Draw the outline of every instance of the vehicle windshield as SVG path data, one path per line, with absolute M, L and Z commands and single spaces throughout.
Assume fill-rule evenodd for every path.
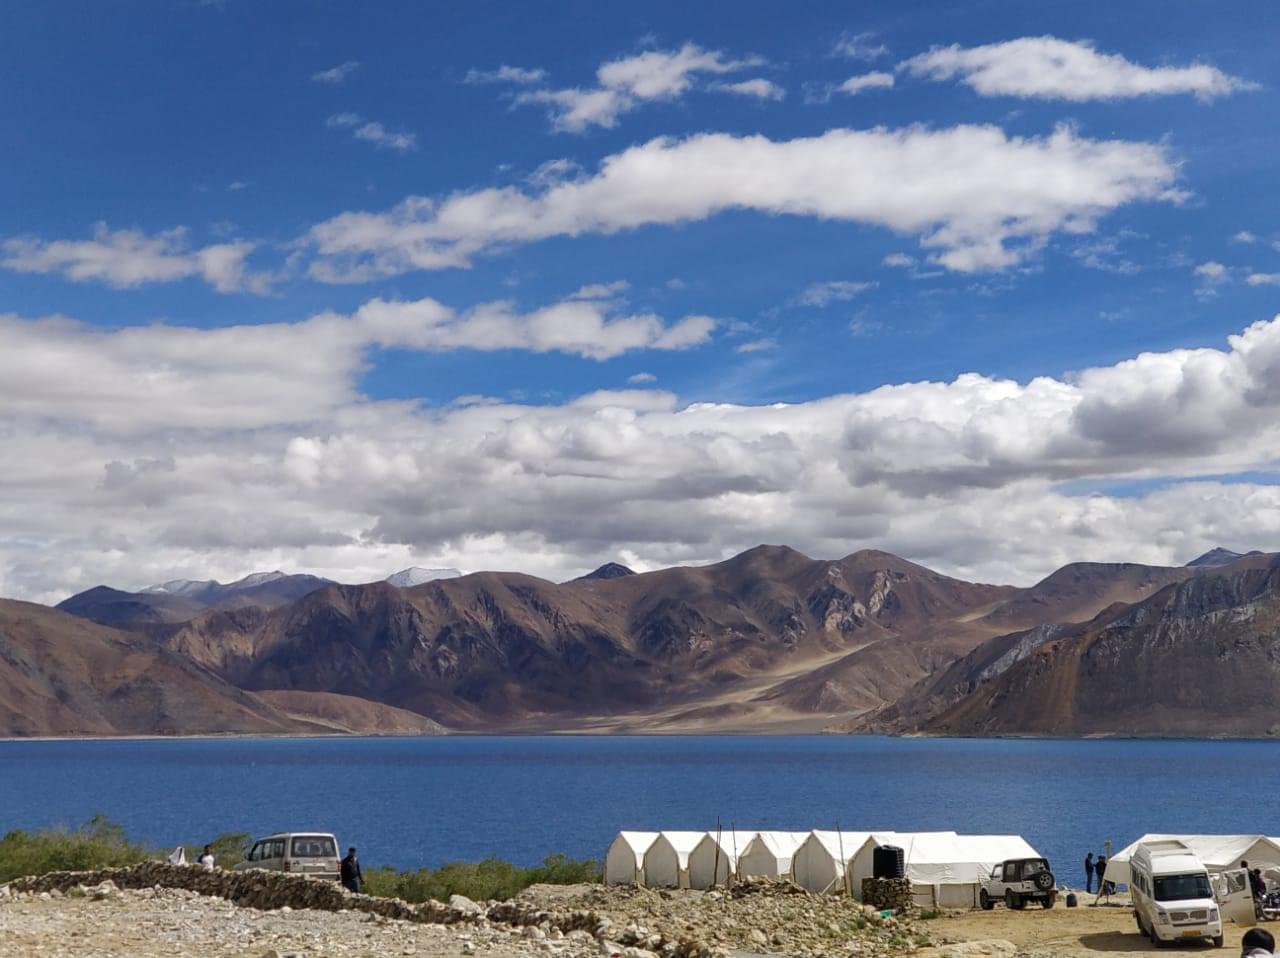
M 1154 898 L 1158 901 L 1177 901 L 1212 898 L 1212 893 L 1207 873 L 1188 874 L 1154 877 Z
M 337 858 L 336 846 L 333 838 L 326 836 L 300 836 L 292 838 L 291 853 L 291 858 Z
M 1048 863 L 1044 860 L 1029 860 L 1023 864 L 1024 875 L 1028 877 L 1032 877 L 1037 874 L 1049 870 Z

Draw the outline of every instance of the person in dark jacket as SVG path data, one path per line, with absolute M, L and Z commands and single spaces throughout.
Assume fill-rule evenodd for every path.
M 1095 862 L 1095 874 L 1098 892 L 1099 896 L 1110 893 L 1104 878 L 1107 862 L 1106 856 L 1098 856 Z
M 1092 885 L 1095 871 L 1094 856 L 1091 851 L 1086 857 L 1084 867 L 1086 874 L 1086 893 L 1092 892 Z
M 343 887 L 352 892 L 360 893 L 363 878 L 355 847 L 350 847 L 346 857 L 340 862 L 340 876 Z

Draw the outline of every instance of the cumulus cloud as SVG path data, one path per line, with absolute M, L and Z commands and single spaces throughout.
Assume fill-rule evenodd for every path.
M 656 382 L 657 378 L 654 374 L 646 372 L 641 372 L 629 376 L 627 380 L 628 384 L 638 385 Z
M 535 104 L 548 106 L 553 129 L 568 132 L 581 132 L 593 126 L 608 128 L 616 126 L 619 116 L 635 109 L 644 102 L 675 100 L 687 93 L 701 74 L 721 75 L 760 65 L 760 58 L 729 59 L 722 51 L 706 50 L 692 43 L 687 43 L 676 50 L 651 50 L 604 63 L 597 69 L 595 87 L 527 90 L 516 95 L 515 104 Z M 542 80 L 540 75 L 535 79 L 511 76 L 504 79 L 524 85 Z M 733 91 L 760 96 L 761 85 L 750 88 Z
M 150 235 L 138 230 L 112 230 L 104 223 L 98 223 L 90 240 L 44 240 L 32 237 L 16 237 L 4 241 L 0 266 L 19 273 L 58 274 L 77 282 L 96 281 L 121 289 L 198 277 L 222 293 L 248 291 L 262 294 L 269 290 L 272 279 L 269 273 L 249 271 L 246 260 L 258 245 L 254 242 L 240 241 L 214 244 L 201 248 L 191 248 L 186 228 L 180 227 Z
M 166 325 L 139 326 L 108 330 L 57 317 L 35 320 L 0 315 L 0 406 L 15 416 L 90 422 L 99 430 L 122 431 L 159 428 L 246 429 L 311 420 L 357 398 L 353 379 L 366 368 L 375 347 L 428 352 L 518 350 L 540 353 L 559 352 L 602 361 L 636 350 L 684 350 L 706 343 L 716 324 L 709 316 L 690 316 L 669 324 L 653 314 L 622 314 L 601 300 L 565 300 L 522 314 L 509 301 L 490 302 L 460 312 L 429 298 L 413 301 L 373 299 L 350 314 L 322 313 L 300 322 L 200 328 Z
M 1236 243 L 1247 244 L 1252 244 L 1257 242 L 1258 238 L 1255 233 L 1245 230 L 1241 230 L 1232 236 L 1232 241 Z
M 315 82 L 333 85 L 341 84 L 360 67 L 360 61 L 350 60 L 330 68 L 316 72 L 311 75 L 311 80 Z
M 1087 41 L 1068 41 L 1050 36 L 1039 36 L 968 48 L 957 45 L 937 47 L 902 62 L 897 68 L 916 76 L 939 81 L 957 78 L 983 96 L 1009 96 L 1084 101 L 1180 94 L 1192 94 L 1205 101 L 1239 91 L 1257 88 L 1254 84 L 1204 64 L 1185 66 L 1147 67 L 1133 63 L 1119 54 L 1100 53 Z
M 1217 348 L 1145 353 L 1111 366 L 1020 382 L 970 372 L 947 382 L 916 382 L 790 404 L 689 403 L 653 388 L 591 393 L 557 405 L 475 400 L 434 409 L 362 396 L 358 385 L 368 358 L 350 344 L 432 342 L 440 325 L 468 324 L 438 305 L 375 303 L 348 317 L 317 317 L 300 326 L 203 330 L 157 327 L 102 333 L 62 320 L 5 320 L 0 329 L 0 402 L 6 410 L 0 444 L 6 467 L 0 474 L 0 594 L 52 599 L 102 580 L 131 588 L 175 574 L 230 576 L 277 565 L 359 581 L 414 562 L 467 568 L 508 567 L 513 554 L 527 571 L 559 578 L 623 553 L 645 566 L 714 560 L 762 541 L 787 542 L 818 556 L 837 556 L 860 547 L 883 547 L 955 574 L 988 581 L 1030 582 L 1068 560 L 1183 562 L 1211 545 L 1274 548 L 1280 543 L 1280 487 L 1249 478 L 1280 457 L 1280 319 L 1253 324 Z
M 762 100 L 780 101 L 785 98 L 786 93 L 784 89 L 766 78 L 755 78 L 732 83 L 722 83 L 714 85 L 713 89 L 725 92 L 752 97 Z
M 922 128 L 857 130 L 837 129 L 815 137 L 776 142 L 759 135 L 700 134 L 683 139 L 658 138 L 606 158 L 596 173 L 528 192 L 511 186 L 456 193 L 439 201 L 415 195 L 384 213 L 347 212 L 311 228 L 307 239 L 316 255 L 310 274 L 328 282 L 360 281 L 411 271 L 465 267 L 474 255 L 514 243 L 698 221 L 732 209 L 871 224 L 916 236 L 945 268 L 964 272 L 999 269 L 1018 263 L 1057 233 L 1086 234 L 1105 213 L 1131 202 L 1178 200 L 1176 167 L 1163 144 L 1085 139 L 1066 126 L 1045 137 L 1013 137 L 991 126 L 962 126 L 944 130 Z
M 865 281 L 828 281 L 811 284 L 797 296 L 797 301 L 800 305 L 824 307 L 834 302 L 846 302 L 866 291 L 876 287 L 877 283 Z
M 772 338 L 760 338 L 741 343 L 736 348 L 737 353 L 747 354 L 759 352 L 770 351 L 778 348 L 778 342 Z
M 391 133 L 380 123 L 368 120 L 355 113 L 345 112 L 332 115 L 327 119 L 326 124 L 329 128 L 350 129 L 354 138 L 371 143 L 381 149 L 390 149 L 397 152 L 409 152 L 417 149 L 416 135 L 408 133 Z
M 1266 273 L 1252 272 L 1246 278 L 1246 282 L 1251 286 L 1274 285 L 1280 285 L 1280 273 Z
M 895 78 L 893 74 L 884 72 L 871 72 L 866 74 L 850 77 L 836 88 L 840 92 L 852 95 L 856 95 L 868 90 L 893 88 L 895 84 Z

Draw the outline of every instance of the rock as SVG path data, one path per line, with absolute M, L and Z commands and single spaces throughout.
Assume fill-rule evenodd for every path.
M 616 942 L 603 939 L 599 945 L 599 954 L 605 958 L 622 958 L 625 948 Z
M 637 947 L 628 947 L 623 952 L 623 958 L 658 958 L 658 955 L 653 952 Z
M 523 930 L 524 937 L 536 940 L 542 940 L 546 938 L 546 933 L 539 926 L 528 926 Z
M 474 916 L 478 916 L 484 913 L 483 907 L 465 896 L 458 894 L 452 894 L 449 899 L 448 904 L 451 909 L 463 915 Z
M 920 953 L 935 955 L 939 958 L 1013 958 L 1017 953 L 1018 949 L 1011 941 L 999 939 L 969 941 L 946 945 Z
M 764 932 L 757 928 L 758 929 L 752 929 L 749 935 L 749 938 L 752 943 L 761 946 L 765 946 L 769 943 L 767 935 Z
M 470 955 L 475 954 L 476 948 L 473 942 L 469 941 L 464 941 L 462 945 L 463 954 Z

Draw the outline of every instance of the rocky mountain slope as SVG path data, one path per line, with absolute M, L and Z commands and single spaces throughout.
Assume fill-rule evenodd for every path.
M 1112 605 L 1086 623 L 1045 625 L 993 639 L 883 708 L 853 723 L 855 730 L 971 735 L 1015 734 L 1038 735 L 1239 736 L 1280 736 L 1280 557 L 1254 553 L 1224 565 L 1206 565 L 1200 573 L 1168 585 L 1141 602 Z
M 273 733 L 318 731 L 318 725 L 282 713 L 254 695 L 234 687 L 181 656 L 158 648 L 146 638 L 110 629 L 63 612 L 28 603 L 0 599 L 0 736 L 58 735 L 190 734 L 210 732 Z
M 333 729 L 428 733 L 440 730 L 719 731 L 814 731 L 830 728 L 900 732 L 1033 732 L 1090 733 L 1119 729 L 1112 716 L 1066 700 L 1083 679 L 994 700 L 990 694 L 1035 672 L 1068 669 L 1065 651 L 1114 635 L 1126 616 L 1212 579 L 1268 569 L 1272 556 L 1248 555 L 1225 564 L 1167 568 L 1127 564 L 1072 563 L 1028 589 L 961 582 L 884 552 L 862 551 L 838 560 L 814 560 L 784 546 L 761 546 L 720 563 L 637 574 L 613 564 L 571 582 L 557 583 L 515 573 L 479 573 L 400 588 L 386 582 L 354 586 L 324 583 L 291 600 L 233 601 L 199 608 L 188 587 L 160 593 L 120 593 L 102 588 L 72 598 L 63 607 L 132 629 L 131 643 L 247 693 L 270 721 Z M 1179 625 L 1188 648 L 1235 635 L 1236 619 L 1204 615 Z M 1115 691 L 1141 689 L 1147 703 L 1157 702 L 1156 689 L 1129 680 L 1164 648 L 1158 643 L 1139 657 L 1117 657 Z M 1223 672 L 1228 657 L 1198 661 L 1197 669 Z M 1191 729 L 1198 721 L 1187 704 L 1177 727 Z M 1238 679 L 1224 671 L 1217 687 L 1226 692 Z M 1183 674 L 1170 664 L 1164 678 Z

